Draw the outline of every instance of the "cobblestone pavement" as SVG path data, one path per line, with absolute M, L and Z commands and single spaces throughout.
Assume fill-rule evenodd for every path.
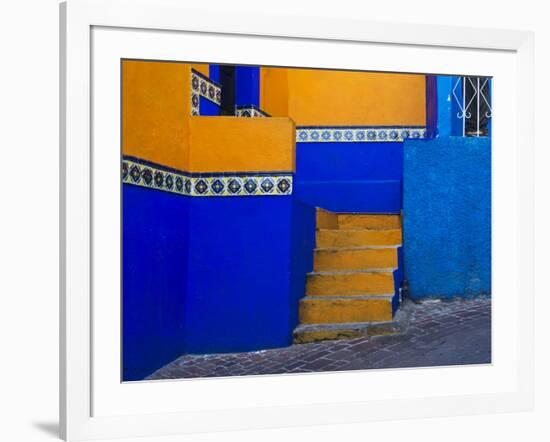
M 184 355 L 153 373 L 148 379 L 166 379 L 294 373 L 431 366 L 491 363 L 491 302 L 489 298 L 471 300 L 440 301 L 436 300 L 425 301 L 421 303 L 405 302 L 396 316 L 403 330 L 399 335 L 360 338 L 295 345 L 283 348 L 251 352 L 203 355 Z

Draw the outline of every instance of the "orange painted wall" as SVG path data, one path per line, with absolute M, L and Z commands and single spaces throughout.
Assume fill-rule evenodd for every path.
M 293 122 L 287 118 L 196 117 L 190 117 L 190 68 L 200 67 L 203 74 L 208 66 L 179 63 L 123 61 L 123 154 L 136 157 L 189 172 L 244 172 L 267 171 L 295 171 L 295 127 Z
M 281 68 L 266 68 L 262 67 L 260 70 L 260 107 L 274 117 L 289 117 L 289 98 L 288 77 L 289 69 Z
M 192 172 L 223 172 L 240 171 L 244 172 L 267 171 L 295 171 L 295 124 L 288 118 L 250 118 L 228 117 L 191 117 L 191 146 L 188 170 Z
M 133 156 L 158 163 L 163 165 L 185 170 L 188 166 L 189 146 L 190 91 L 190 66 L 182 63 L 175 63 L 140 61 L 122 61 L 122 134 L 123 154 Z
M 290 116 L 298 126 L 311 125 L 426 125 L 425 99 L 425 75 L 374 73 L 304 69 L 270 68 L 262 68 L 261 107 L 268 113 L 278 116 Z
M 209 64 L 200 64 L 194 63 L 196 64 L 190 64 L 189 66 L 199 72 L 208 77 L 209 77 Z

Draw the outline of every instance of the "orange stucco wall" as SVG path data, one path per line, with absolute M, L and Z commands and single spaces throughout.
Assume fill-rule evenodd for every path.
M 288 83 L 289 69 L 281 68 L 266 68 L 262 67 L 260 70 L 260 107 L 274 117 L 289 117 L 289 92 Z
M 250 118 L 228 117 L 191 117 L 191 147 L 188 170 L 192 172 L 214 172 L 237 171 L 247 172 L 264 171 L 295 171 L 295 124 L 288 118 Z
M 199 72 L 208 77 L 209 75 L 209 64 L 200 64 L 196 63 L 194 64 L 190 64 L 189 66 Z
M 164 165 L 184 170 L 188 168 L 189 145 L 190 85 L 190 66 L 182 63 L 150 62 L 145 61 L 122 61 L 122 134 L 123 154 L 137 157 Z
M 290 116 L 298 126 L 315 125 L 426 125 L 425 98 L 425 75 L 377 73 L 285 68 L 261 68 L 261 91 L 260 106 L 267 112 L 275 116 Z
M 123 97 L 122 134 L 123 154 L 133 156 L 167 166 L 191 172 L 227 172 L 294 171 L 295 151 L 295 126 L 289 118 L 257 118 L 253 119 L 232 117 L 190 117 L 190 69 L 199 67 L 203 73 L 208 73 L 207 65 L 140 61 L 124 61 L 122 69 Z

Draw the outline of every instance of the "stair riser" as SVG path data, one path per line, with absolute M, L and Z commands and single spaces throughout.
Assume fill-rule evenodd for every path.
M 316 229 L 338 229 L 338 215 L 334 213 L 323 210 L 318 208 L 316 212 Z
M 318 230 L 316 237 L 316 242 L 317 248 L 335 248 L 358 247 L 386 245 L 400 245 L 402 240 L 401 230 L 366 230 L 362 231 L 328 230 Z
M 338 225 L 340 230 L 353 229 L 377 229 L 382 230 L 393 229 L 397 229 L 401 228 L 401 223 L 399 215 L 371 215 L 349 214 L 339 214 L 337 218 Z
M 391 300 L 389 299 L 372 299 L 340 300 L 321 299 L 317 300 L 305 299 L 301 301 L 299 315 L 301 323 L 306 324 L 348 323 L 353 322 L 392 321 L 392 309 Z
M 344 270 L 358 270 L 372 268 L 394 268 L 398 266 L 397 257 L 397 248 L 389 248 L 387 249 L 347 250 L 319 250 L 315 251 L 314 260 L 314 271 Z
M 354 339 L 362 337 L 378 336 L 393 335 L 399 333 L 400 329 L 395 323 L 383 323 L 379 325 L 376 323 L 363 328 L 353 328 L 352 326 L 335 329 L 330 329 L 306 331 L 299 331 L 294 333 L 293 340 L 294 344 L 299 344 L 317 342 L 331 340 L 350 339 Z
M 393 273 L 389 272 L 379 272 L 377 273 L 363 273 L 341 274 L 317 275 L 308 275 L 306 290 L 306 295 L 311 296 L 343 296 L 363 294 L 386 294 L 394 292 L 394 284 Z

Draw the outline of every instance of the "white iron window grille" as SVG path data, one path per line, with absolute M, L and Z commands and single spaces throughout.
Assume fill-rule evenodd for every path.
M 456 78 L 451 92 L 458 110 L 456 115 L 461 124 L 461 132 L 462 136 L 488 136 L 490 121 L 492 117 L 492 112 L 490 92 L 490 79 L 485 77 L 478 77 L 462 76 Z

